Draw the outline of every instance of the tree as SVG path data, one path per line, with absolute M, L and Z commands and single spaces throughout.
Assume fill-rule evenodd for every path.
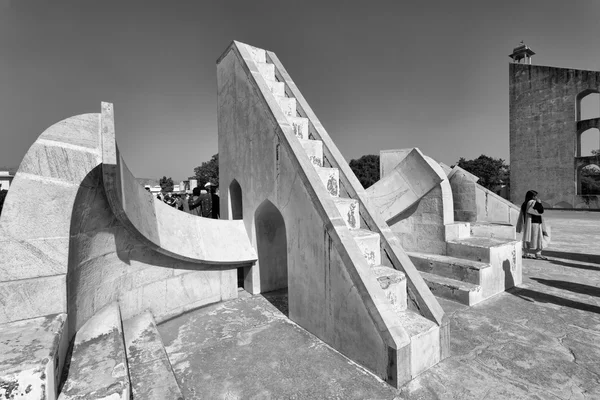
M 167 178 L 166 176 L 163 176 L 163 178 L 160 178 L 159 183 L 162 192 L 172 192 L 174 187 L 174 185 L 173 181 L 171 177 Z
M 596 195 L 600 194 L 600 167 L 594 164 L 590 164 L 582 168 L 580 177 L 581 187 L 581 195 Z
M 1 213 L 6 196 L 8 192 L 8 190 L 0 190 L 0 215 Z
M 203 162 L 202 164 L 194 169 L 195 178 L 196 178 L 198 182 L 198 186 L 204 187 L 206 183 L 210 182 L 214 185 L 219 186 L 219 157 L 218 153 L 213 155 L 210 161 Z
M 380 159 L 379 155 L 365 155 L 357 160 L 354 159 L 350 161 L 349 165 L 352 170 L 362 185 L 365 189 L 369 187 L 378 181 L 379 181 L 380 177 L 379 167 Z
M 494 190 L 501 185 L 509 185 L 509 166 L 500 158 L 496 159 L 485 155 L 480 155 L 477 159 L 471 160 L 467 160 L 462 157 L 458 161 L 457 165 L 467 171 L 480 178 L 477 183 L 490 190 Z
M 600 156 L 600 149 L 595 149 L 597 150 L 592 150 L 591 153 L 593 156 Z

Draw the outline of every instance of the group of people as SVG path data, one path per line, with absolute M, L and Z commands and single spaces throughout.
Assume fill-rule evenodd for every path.
M 523 243 L 523 258 L 547 260 L 547 258 L 541 254 L 543 247 L 545 247 L 544 242 L 549 240 L 549 230 L 546 225 L 543 217 L 544 209 L 541 201 L 538 197 L 538 193 L 534 190 L 530 190 L 526 193 L 525 200 L 521 205 L 519 218 L 515 231 L 523 233 L 522 241 Z
M 187 194 L 183 196 L 179 194 L 167 194 L 163 196 L 159 195 L 158 194 L 157 199 L 162 201 L 168 205 L 190 214 L 207 218 L 219 219 L 220 215 L 219 204 L 219 197 L 216 193 L 216 186 L 209 182 L 205 186 L 206 190 L 203 190 L 199 187 L 194 188 L 191 195 Z

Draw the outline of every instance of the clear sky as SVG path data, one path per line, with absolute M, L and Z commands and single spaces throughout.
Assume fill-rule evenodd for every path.
M 157 178 L 166 174 L 177 181 L 193 174 L 193 168 L 217 153 L 216 60 L 233 39 L 275 52 L 347 160 L 386 149 L 419 147 L 425 154 L 451 165 L 460 157 L 475 158 L 483 154 L 508 160 L 508 56 L 522 39 L 536 52 L 532 63 L 600 71 L 600 1 L 553 0 L 325 1 L 281 1 L 245 0 L 236 1 L 70 0 L 0 0 L 0 166 L 17 166 L 31 144 L 48 126 L 72 115 L 100 111 L 101 100 L 115 103 L 117 142 L 131 170 L 138 177 Z

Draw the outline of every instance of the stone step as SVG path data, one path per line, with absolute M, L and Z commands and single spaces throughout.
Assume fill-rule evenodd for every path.
M 259 71 L 265 80 L 270 81 L 275 81 L 275 68 L 274 64 L 270 63 L 260 62 L 256 62 Z
M 124 340 L 121 325 L 120 309 L 117 303 L 113 302 L 99 311 L 82 326 L 76 334 L 71 358 L 68 371 L 68 376 L 58 400 L 78 400 L 82 399 L 91 400 L 98 399 L 130 400 L 130 389 Z
M 516 257 L 513 253 L 516 245 L 521 242 L 508 239 L 491 238 L 481 237 L 471 237 L 462 239 L 448 240 L 446 245 L 447 255 L 459 258 L 463 258 L 487 263 L 491 263 L 495 259 L 502 260 Z
M 123 322 L 123 331 L 125 339 L 127 356 L 133 399 L 148 400 L 159 400 L 170 399 L 183 400 L 183 396 L 177 382 L 153 317 L 148 311 Z
M 334 202 L 342 217 L 343 217 L 347 227 L 352 230 L 360 228 L 360 214 L 358 201 L 354 199 L 335 197 Z
M 411 339 L 410 348 L 410 361 L 411 375 L 413 378 L 435 365 L 440 361 L 441 355 L 441 348 L 439 327 L 436 324 L 422 316 L 410 310 L 406 310 L 397 312 L 400 318 L 401 324 Z
M 407 252 L 413 263 L 419 271 L 429 273 L 465 282 L 481 285 L 481 275 L 484 270 L 491 268 L 491 264 L 487 263 L 449 256 L 414 252 Z
M 396 311 L 402 311 L 407 309 L 407 289 L 406 277 L 404 273 L 393 268 L 381 265 L 376 265 L 371 268 L 381 287 L 389 300 Z
M 316 170 L 330 195 L 334 197 L 339 197 L 339 170 L 336 168 L 316 167 Z
M 266 52 L 264 49 L 260 49 L 250 45 L 246 45 L 246 46 L 252 57 L 256 63 L 266 63 Z
M 381 252 L 380 243 L 381 239 L 379 234 L 365 229 L 357 229 L 351 231 L 355 241 L 363 254 L 365 258 L 370 266 L 381 265 Z
M 295 135 L 299 138 L 309 140 L 309 129 L 308 118 L 300 117 L 288 117 L 289 121 L 293 127 Z
M 266 82 L 274 96 L 279 96 L 284 97 L 285 95 L 285 83 L 283 82 L 276 81 L 266 80 Z
M 66 324 L 67 315 L 63 313 L 8 323 L 0 325 L 0 399 L 36 399 L 55 400 L 58 394 L 57 392 L 68 346 L 68 336 Z
M 478 222 L 476 223 L 471 223 L 470 230 L 471 236 L 476 237 L 481 237 L 496 238 L 513 240 L 517 239 L 515 227 L 512 225 L 503 223 L 485 222 Z
M 447 241 L 462 239 L 467 238 L 471 236 L 470 229 L 470 222 L 454 222 L 453 223 L 445 224 L 445 237 Z
M 286 116 L 291 117 L 297 117 L 296 100 L 297 99 L 288 97 L 282 96 L 275 96 L 275 97 L 283 112 Z
M 323 145 L 322 141 L 318 140 L 311 140 L 299 139 L 299 140 L 313 165 L 321 167 L 323 162 Z
M 464 282 L 449 278 L 425 272 L 421 272 L 421 275 L 433 294 L 436 296 L 441 297 L 471 306 L 483 300 L 483 292 L 481 286 L 472 283 Z

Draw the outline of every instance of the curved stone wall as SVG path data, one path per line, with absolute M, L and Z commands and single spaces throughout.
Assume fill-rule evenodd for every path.
M 47 129 L 30 148 L 19 168 L 7 197 L 0 222 L 0 298 L 3 304 L 0 310 L 0 323 L 65 312 L 69 314 L 69 334 L 73 335 L 94 313 L 113 301 L 119 301 L 124 319 L 149 309 L 159 321 L 206 304 L 237 297 L 237 279 L 235 266 L 251 264 L 257 256 L 250 243 L 242 221 L 218 221 L 192 216 L 157 202 L 137 183 L 120 158 L 114 138 L 114 123 L 111 104 L 103 103 L 103 114 L 86 114 L 66 119 Z M 103 165 L 103 157 L 109 159 L 121 161 Z

